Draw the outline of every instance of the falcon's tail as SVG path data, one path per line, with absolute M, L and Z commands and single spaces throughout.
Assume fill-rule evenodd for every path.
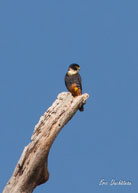
M 79 109 L 80 112 L 83 112 L 84 110 L 84 106 L 82 105 Z

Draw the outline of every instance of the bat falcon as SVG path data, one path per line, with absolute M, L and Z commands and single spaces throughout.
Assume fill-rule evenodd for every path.
M 76 97 L 82 94 L 82 84 L 81 77 L 79 73 L 80 67 L 78 64 L 71 64 L 69 67 L 67 72 L 65 76 L 65 84 L 70 93 L 74 96 L 72 97 Z M 83 104 L 79 109 L 80 111 L 84 111 L 84 109 Z

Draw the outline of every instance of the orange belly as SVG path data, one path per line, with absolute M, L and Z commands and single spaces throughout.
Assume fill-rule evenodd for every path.
M 77 85 L 75 83 L 71 85 L 68 89 L 72 94 L 74 97 L 81 95 L 82 93 L 81 89 L 77 87 Z

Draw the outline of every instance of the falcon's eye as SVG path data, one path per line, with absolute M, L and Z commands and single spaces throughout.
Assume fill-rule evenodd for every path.
M 79 65 L 77 64 L 71 64 L 69 67 L 73 69 L 75 71 L 79 71 L 80 69 Z

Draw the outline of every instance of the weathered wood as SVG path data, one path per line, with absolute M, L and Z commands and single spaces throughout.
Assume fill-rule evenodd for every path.
M 36 186 L 44 183 L 48 180 L 49 176 L 49 174 L 47 166 L 48 154 L 50 150 L 50 148 L 56 137 L 65 124 L 69 121 L 83 103 L 84 105 L 88 97 L 88 94 L 84 94 L 75 98 L 69 93 L 65 92 L 62 93 L 60 93 L 55 101 L 52 105 L 44 114 L 40 119 L 37 125 L 35 126 L 33 134 L 31 138 L 31 142 L 24 148 L 23 152 L 9 181 L 5 187 L 3 191 L 3 193 L 32 193 L 34 189 Z

